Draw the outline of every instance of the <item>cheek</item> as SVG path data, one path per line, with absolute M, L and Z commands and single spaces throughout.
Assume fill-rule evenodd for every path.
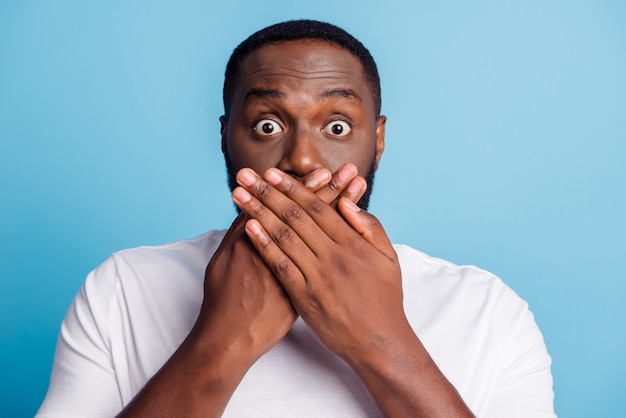
M 341 163 L 349 162 L 355 164 L 358 170 L 358 174 L 363 177 L 369 176 L 375 162 L 376 152 L 376 125 L 364 121 L 354 136 L 351 140 L 341 144 L 344 147 L 339 151 L 342 158 Z
M 338 161 L 337 167 L 342 164 L 348 162 L 355 164 L 358 170 L 358 174 L 361 176 L 366 177 L 372 169 L 372 165 L 375 157 L 375 145 L 369 141 L 359 141 L 358 146 L 351 144 L 344 149 L 339 155 L 341 155 L 341 161 Z
M 243 168 L 250 168 L 262 175 L 268 168 L 276 166 L 280 160 L 281 154 L 279 147 L 273 147 L 265 145 L 255 141 L 228 141 L 226 149 L 232 165 L 235 170 Z
M 320 156 L 324 167 L 334 174 L 343 164 L 350 163 L 354 164 L 357 168 L 359 175 L 365 178 L 369 175 L 372 168 L 372 164 L 374 157 L 373 146 L 371 152 L 368 151 L 369 147 L 363 143 L 359 148 L 346 145 L 335 146 L 331 146 L 320 152 Z

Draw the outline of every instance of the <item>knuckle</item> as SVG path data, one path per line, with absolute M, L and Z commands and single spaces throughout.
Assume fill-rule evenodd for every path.
M 277 274 L 282 276 L 288 274 L 290 269 L 289 268 L 289 264 L 287 260 L 283 259 L 277 263 L 275 267 Z
M 320 214 L 323 210 L 324 206 L 324 202 L 320 199 L 314 199 L 309 203 L 308 208 L 309 213 L 314 214 Z
M 274 238 L 278 241 L 288 241 L 291 237 L 291 229 L 288 227 L 281 227 L 276 233 Z
M 327 190 L 335 194 L 339 193 L 340 189 L 340 187 L 333 178 L 326 186 Z
M 259 218 L 263 215 L 265 210 L 263 205 L 255 205 L 250 209 L 250 213 L 253 218 Z
M 264 198 L 268 196 L 270 192 L 270 188 L 268 184 L 264 182 L 257 182 L 254 186 L 256 193 L 259 198 Z
M 320 300 L 317 295 L 313 292 L 311 291 L 307 291 L 305 295 L 306 304 L 308 305 L 308 309 L 312 312 L 318 313 L 323 312 L 323 306 Z
M 381 225 L 379 219 L 374 216 L 370 214 L 368 218 L 369 218 L 368 221 L 367 221 L 370 226 L 376 227 Z
M 335 269 L 339 274 L 339 275 L 344 276 L 348 274 L 350 269 L 343 259 L 339 258 L 335 258 L 332 262 L 333 266 Z
M 301 218 L 302 214 L 302 209 L 298 206 L 293 205 L 295 206 L 291 206 L 284 212 L 283 219 L 286 223 L 292 220 L 297 220 Z

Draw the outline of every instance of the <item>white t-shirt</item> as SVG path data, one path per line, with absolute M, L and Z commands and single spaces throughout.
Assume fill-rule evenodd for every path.
M 198 315 L 203 297 L 203 281 L 205 268 L 226 231 L 211 231 L 197 238 L 156 247 L 141 247 L 116 253 L 90 274 L 68 311 L 61 329 L 48 393 L 38 413 L 38 417 L 111 417 L 119 412 L 171 356 L 188 334 Z M 395 245 L 402 271 L 405 311 L 411 325 L 443 373 L 457 389 L 468 406 L 479 418 L 554 417 L 551 364 L 542 336 L 526 303 L 496 277 L 473 266 L 457 266 L 402 245 Z M 347 365 L 318 342 L 306 325 L 299 319 L 285 338 L 252 366 L 234 393 L 224 413 L 224 417 L 374 417 L 379 414 L 360 381 Z

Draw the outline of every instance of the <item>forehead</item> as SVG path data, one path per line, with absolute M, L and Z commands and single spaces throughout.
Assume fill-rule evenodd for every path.
M 367 96 L 371 96 L 362 63 L 359 59 L 347 50 L 335 44 L 319 40 L 299 40 L 295 41 L 284 41 L 265 45 L 255 50 L 245 57 L 240 66 L 237 86 L 234 95 L 243 94 L 249 89 L 278 83 L 286 87 L 301 88 L 303 84 L 310 85 L 341 85 L 360 92 Z

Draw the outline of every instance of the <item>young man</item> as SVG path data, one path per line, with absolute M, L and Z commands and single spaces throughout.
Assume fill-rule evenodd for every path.
M 384 149 L 386 117 L 380 115 L 380 86 L 375 63 L 365 46 L 339 28 L 316 21 L 292 21 L 268 27 L 252 35 L 235 50 L 226 69 L 221 136 L 233 200 L 241 212 L 228 231 L 212 231 L 193 240 L 117 253 L 91 274 L 74 302 L 62 326 L 49 392 L 39 413 L 41 417 L 64 416 L 281 416 L 414 416 L 554 417 L 550 359 L 528 306 L 495 276 L 473 267 L 459 267 L 403 246 L 392 246 L 379 222 L 366 211 L 375 171 Z

